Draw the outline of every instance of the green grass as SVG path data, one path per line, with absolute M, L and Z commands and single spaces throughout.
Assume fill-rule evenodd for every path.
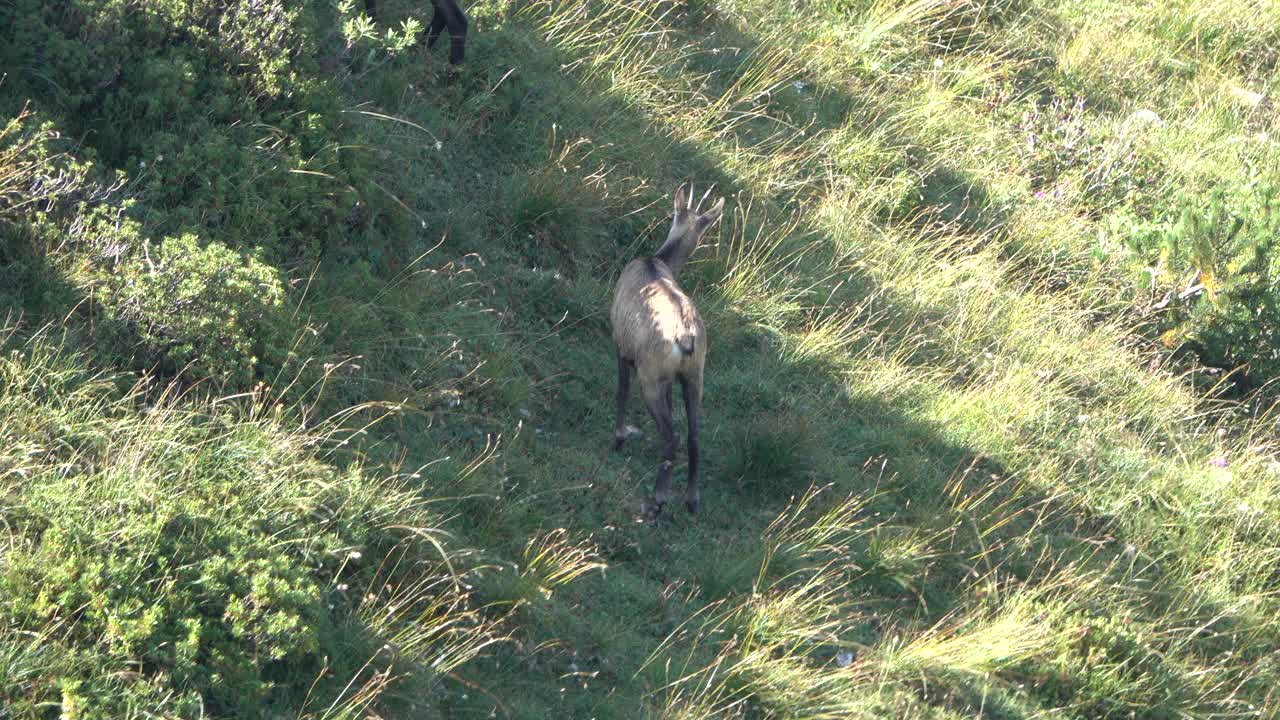
M 11 118 L 30 99 L 35 112 L 1 139 L 0 198 L 0 298 L 10 304 L 0 364 L 0 717 L 294 714 L 300 717 L 717 718 L 1266 718 L 1280 713 L 1280 469 L 1272 395 L 1224 396 L 1217 375 L 1152 340 L 1132 264 L 1109 235 L 1114 216 L 1244 178 L 1280 159 L 1274 111 L 1241 103 L 1237 89 L 1276 95 L 1276 8 L 1270 3 L 987 2 L 531 0 L 470 3 L 474 32 L 462 76 L 446 84 L 441 50 L 352 49 L 312 27 L 294 96 L 263 95 L 254 135 L 210 109 L 208 158 L 253 144 L 214 174 L 222 189 L 153 184 L 131 151 L 179 132 L 141 110 L 136 128 L 87 104 L 80 117 L 26 65 L 0 91 Z M 726 196 L 729 211 L 681 276 L 709 326 L 702 515 L 676 510 L 655 526 L 639 521 L 659 460 L 653 424 L 631 403 L 644 435 L 611 454 L 614 374 L 606 311 L 613 279 L 627 260 L 660 244 L 674 187 L 687 177 Z M 133 296 L 102 279 L 113 242 L 146 274 L 142 240 L 186 232 L 256 256 L 287 280 L 288 356 L 241 388 L 155 366 L 96 340 Z M 33 182 L 33 169 L 76 161 L 125 174 L 116 193 Z M 418 3 L 383 0 L 389 26 L 422 12 Z M 1164 124 L 1136 129 L 1134 111 L 1154 110 Z M 167 312 L 149 316 L 148 337 L 165 337 Z M 193 78 L 216 65 L 192 49 Z M 137 326 L 115 323 L 112 338 L 138 339 Z

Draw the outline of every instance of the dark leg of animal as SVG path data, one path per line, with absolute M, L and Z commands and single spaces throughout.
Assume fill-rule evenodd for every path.
M 657 425 L 660 436 L 663 442 L 663 460 L 659 467 L 658 477 L 656 481 L 653 514 L 656 518 L 670 498 L 670 483 L 677 447 L 677 441 L 667 399 L 671 391 L 671 383 L 665 383 L 654 387 L 642 387 L 646 404 Z
M 439 5 L 437 5 L 431 21 L 426 38 L 426 44 L 428 48 L 432 48 L 438 39 L 441 32 L 445 29 L 447 24 L 444 15 L 440 12 Z
M 616 400 L 617 408 L 617 420 L 615 428 L 615 439 L 614 450 L 620 450 L 625 442 L 627 434 L 625 421 L 626 409 L 629 399 L 632 374 L 632 363 L 617 352 L 618 373 L 617 394 Z
M 376 0 L 365 0 L 366 12 L 370 18 L 377 19 Z
M 463 61 L 465 52 L 465 45 L 468 22 L 465 14 L 458 6 L 454 0 L 433 0 L 434 12 L 427 39 L 428 48 L 433 47 L 442 31 L 447 28 L 451 39 L 450 64 L 457 65 Z
M 685 495 L 686 505 L 691 513 L 697 513 L 700 506 L 700 495 L 698 483 L 700 444 L 699 440 L 701 401 L 701 384 L 681 377 L 682 393 L 685 405 L 688 427 L 688 481 Z

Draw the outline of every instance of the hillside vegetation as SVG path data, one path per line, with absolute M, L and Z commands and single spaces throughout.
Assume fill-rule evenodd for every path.
M 466 61 L 456 79 L 445 72 L 446 49 L 418 45 L 429 3 L 381 0 L 375 21 L 357 0 L 11 0 L 0 7 L 0 718 L 232 717 L 667 718 L 1280 718 L 1280 451 L 1272 381 L 1280 376 L 1280 121 L 1280 5 L 1268 0 L 1175 2 L 975 0 L 477 0 Z M 727 196 L 726 213 L 680 277 L 708 324 L 701 514 L 674 507 L 653 525 L 640 516 L 660 459 L 653 423 L 631 404 L 644 436 L 611 453 L 615 368 L 606 315 L 613 281 L 627 260 L 659 247 L 679 182 Z

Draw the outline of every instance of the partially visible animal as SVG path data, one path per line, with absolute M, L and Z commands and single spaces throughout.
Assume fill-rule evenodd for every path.
M 678 444 L 674 427 L 672 402 L 673 386 L 678 382 L 681 386 L 688 426 L 688 479 L 684 499 L 690 512 L 696 513 L 701 505 L 698 481 L 700 455 L 699 436 L 704 367 L 708 346 L 704 324 L 693 302 L 675 280 L 703 236 L 722 215 L 724 199 L 719 199 L 709 210 L 701 211 L 710 190 L 705 193 L 695 209 L 692 204 L 691 187 L 679 186 L 675 194 L 673 221 L 666 241 L 653 256 L 634 259 L 624 269 L 616 285 L 610 316 L 618 370 L 615 450 L 621 449 L 630 431 L 625 421 L 633 371 L 639 378 L 642 396 L 664 445 L 650 514 L 656 519 L 671 497 L 670 483 Z
M 468 21 L 467 17 L 455 0 L 432 0 L 434 11 L 426 38 L 427 48 L 433 48 L 442 31 L 447 29 L 451 39 L 450 64 L 456 66 L 464 60 Z M 377 0 L 366 0 L 366 9 L 370 16 L 376 18 L 377 12 L 376 6 Z

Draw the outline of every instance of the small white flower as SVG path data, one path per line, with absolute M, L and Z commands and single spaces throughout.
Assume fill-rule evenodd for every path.
M 443 143 L 441 141 L 437 140 L 434 145 L 436 151 L 441 151 L 443 147 Z
M 792 86 L 797 90 L 802 91 L 806 88 L 806 84 L 800 81 L 795 81 Z
M 337 586 L 337 590 L 340 592 L 345 592 L 349 589 L 349 585 L 345 583 L 342 583 Z
M 842 668 L 847 667 L 852 664 L 854 657 L 854 652 L 849 651 L 838 652 L 835 658 L 837 665 Z
M 362 557 L 362 553 L 358 551 L 351 551 L 347 557 L 351 560 L 360 560 Z

